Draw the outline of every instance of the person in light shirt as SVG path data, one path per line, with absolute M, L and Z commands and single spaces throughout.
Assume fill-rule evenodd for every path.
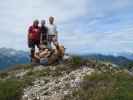
M 56 25 L 54 23 L 54 17 L 50 16 L 49 19 L 49 23 L 47 27 L 48 29 L 48 44 L 49 48 L 52 48 L 52 42 L 54 45 L 58 43 L 58 34 Z

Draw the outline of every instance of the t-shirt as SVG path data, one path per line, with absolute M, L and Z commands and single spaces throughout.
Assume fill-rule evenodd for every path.
M 44 26 L 42 27 L 41 28 L 42 40 L 46 40 L 47 39 L 48 29 L 48 28 Z
M 30 26 L 28 32 L 28 34 L 32 34 L 31 35 L 30 39 L 34 40 L 38 40 L 36 41 L 40 40 L 40 27 L 38 27 Z
M 56 35 L 57 31 L 56 25 L 54 24 L 50 24 L 46 27 L 48 27 L 48 35 Z

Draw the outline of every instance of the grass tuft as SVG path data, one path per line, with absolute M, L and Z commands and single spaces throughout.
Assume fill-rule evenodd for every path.
M 63 100 L 133 100 L 133 77 L 129 75 L 128 74 L 123 72 L 118 72 L 120 73 L 113 73 L 115 74 L 107 73 L 93 73 L 92 75 L 88 75 L 84 77 L 84 81 L 81 84 L 80 88 L 79 88 L 76 90 L 74 90 L 72 95 L 68 96 Z

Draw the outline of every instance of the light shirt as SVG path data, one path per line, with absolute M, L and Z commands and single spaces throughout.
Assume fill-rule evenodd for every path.
M 48 35 L 56 35 L 57 31 L 56 25 L 54 24 L 50 24 L 46 27 L 48 27 Z

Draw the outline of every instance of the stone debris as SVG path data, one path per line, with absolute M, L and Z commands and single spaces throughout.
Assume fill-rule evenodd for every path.
M 82 83 L 83 77 L 86 75 L 90 75 L 93 71 L 94 73 L 94 69 L 87 67 L 86 68 L 85 66 L 81 68 L 73 71 L 68 74 L 65 74 L 65 72 L 62 76 L 52 77 L 47 77 L 47 79 L 45 78 L 40 78 L 36 79 L 33 83 L 35 85 L 31 86 L 30 86 L 24 89 L 24 93 L 22 97 L 22 100 L 61 100 L 63 99 L 65 95 L 72 94 L 73 89 L 74 89 L 80 86 L 81 81 Z M 46 81 L 48 82 L 45 82 Z

